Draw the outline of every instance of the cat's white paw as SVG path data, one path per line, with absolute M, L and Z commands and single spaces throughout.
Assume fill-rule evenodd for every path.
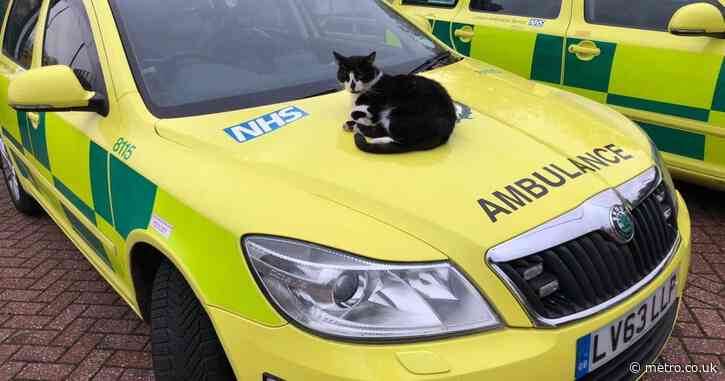
M 378 138 L 370 139 L 369 142 L 371 144 L 386 144 L 393 143 L 396 141 L 395 140 L 389 137 L 380 137 L 382 138 Z
M 354 121 L 348 121 L 344 123 L 342 127 L 344 131 L 349 132 L 353 132 L 356 124 Z

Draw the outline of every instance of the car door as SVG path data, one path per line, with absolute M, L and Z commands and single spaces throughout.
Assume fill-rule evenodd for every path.
M 459 0 L 465 3 L 460 13 L 457 14 L 451 33 L 454 47 L 461 53 L 497 66 L 526 78 L 559 85 L 561 81 L 564 46 L 564 39 L 571 17 L 571 0 Z
M 112 226 L 114 222 L 109 195 L 109 150 L 117 133 L 116 122 L 111 114 L 103 115 L 92 112 L 50 112 L 39 115 L 39 130 L 42 129 L 48 165 L 48 184 L 57 199 L 58 216 L 73 232 L 66 231 L 86 248 L 85 252 L 90 255 L 90 260 L 110 278 L 114 277 L 116 270 L 123 267 L 115 255 L 117 246 Z M 47 17 L 43 18 L 42 44 L 35 48 L 40 66 L 65 65 L 72 69 L 86 90 L 97 92 L 97 99 L 104 99 L 108 106 L 110 86 L 106 86 L 106 78 L 101 67 L 98 53 L 86 6 L 91 4 L 80 0 L 47 0 Z
M 43 131 L 39 123 L 39 115 L 22 112 L 16 112 L 8 105 L 7 94 L 10 81 L 16 74 L 31 68 L 36 37 L 37 24 L 41 8 L 42 0 L 17 0 L 4 2 L 9 11 L 4 23 L 2 49 L 0 56 L 0 122 L 2 126 L 2 135 L 17 166 L 20 174 L 33 184 L 37 184 L 36 177 L 42 173 L 47 173 L 48 160 Z
M 457 15 L 467 4 L 467 0 L 394 0 L 393 3 L 399 9 L 408 17 L 422 27 L 426 28 L 441 41 L 454 49 L 457 49 L 452 33 L 453 29 L 461 27 L 453 22 Z
M 721 7 L 717 0 L 576 0 L 571 28 L 567 37 L 564 84 L 567 89 L 613 106 L 640 124 L 650 135 L 661 150 L 670 154 L 665 157 L 671 166 L 703 174 L 721 175 L 725 169 L 725 73 L 723 69 L 723 55 L 725 51 L 725 40 L 711 37 L 677 36 L 667 32 L 669 21 L 676 10 L 688 4 L 706 2 Z

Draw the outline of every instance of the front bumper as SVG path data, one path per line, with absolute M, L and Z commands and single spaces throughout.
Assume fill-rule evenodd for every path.
M 273 328 L 260 325 L 225 311 L 210 306 L 208 310 L 238 378 L 242 380 L 261 380 L 265 372 L 289 381 L 312 380 L 455 380 L 459 381 L 536 379 L 541 380 L 574 380 L 574 371 L 577 339 L 610 323 L 636 306 L 665 282 L 673 272 L 678 271 L 678 298 L 682 297 L 690 262 L 691 238 L 689 213 L 682 199 L 678 194 L 679 209 L 678 224 L 682 238 L 677 252 L 657 277 L 627 300 L 597 315 L 557 329 L 505 328 L 468 336 L 420 343 L 373 345 L 357 344 L 333 341 L 314 336 L 291 325 Z

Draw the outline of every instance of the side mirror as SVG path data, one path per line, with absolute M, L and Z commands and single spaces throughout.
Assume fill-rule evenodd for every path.
M 697 3 L 687 5 L 677 10 L 671 19 L 668 28 L 669 32 L 676 35 L 689 36 L 707 36 L 721 38 L 725 38 L 725 20 L 721 11 L 714 5 L 706 3 Z
M 8 93 L 8 102 L 11 107 L 19 111 L 42 112 L 85 111 L 97 112 L 102 115 L 107 115 L 107 102 L 95 92 L 85 90 L 78 78 L 70 67 L 62 65 L 54 65 L 29 70 L 18 75 L 10 81 Z

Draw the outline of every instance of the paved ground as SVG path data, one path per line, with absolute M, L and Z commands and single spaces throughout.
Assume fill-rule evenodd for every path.
M 149 335 L 149 327 L 137 317 L 108 284 L 104 281 L 47 216 L 39 218 L 29 218 L 19 215 L 12 206 L 4 184 L 0 184 L 0 380 L 18 379 L 41 380 L 89 379 L 100 380 L 152 380 Z
M 100 277 L 47 217 L 34 219 L 20 216 L 12 209 L 4 184 L 0 189 L 0 380 L 14 379 L 19 380 L 91 379 L 98 380 L 151 380 L 148 326 L 137 318 L 112 289 Z M 672 364 L 717 364 L 720 374 L 650 374 L 648 380 L 725 380 L 725 246 L 725 193 L 719 193 L 684 184 L 679 184 L 691 210 L 693 220 L 694 250 L 692 267 L 683 308 L 674 335 L 663 352 L 662 361 Z

